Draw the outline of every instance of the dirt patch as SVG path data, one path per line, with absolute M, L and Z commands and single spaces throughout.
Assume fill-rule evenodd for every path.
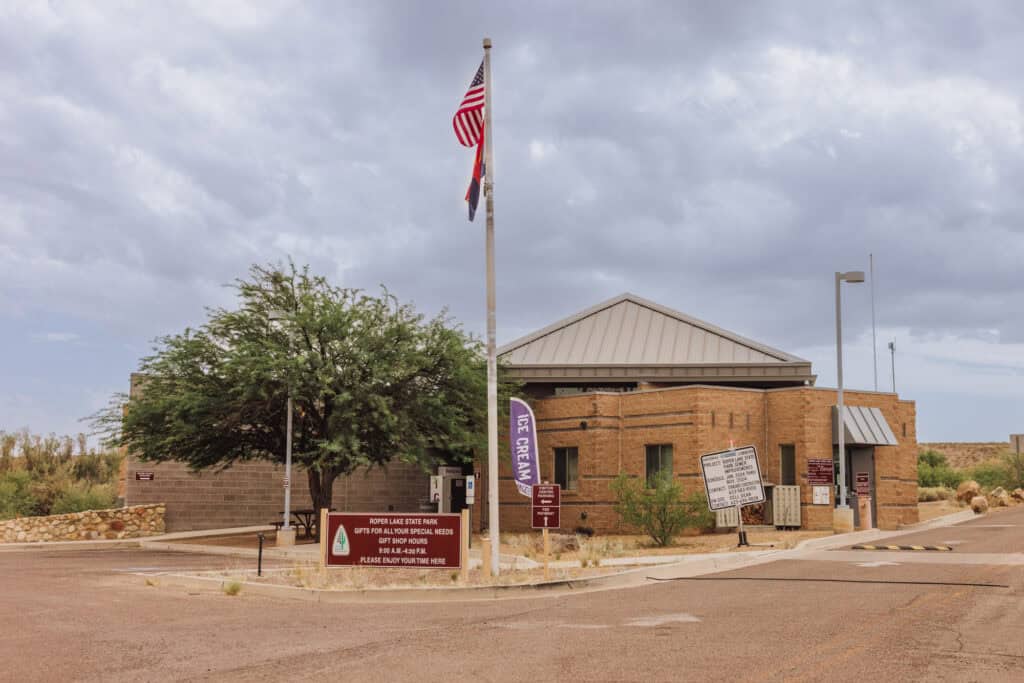
M 467 579 L 462 579 L 460 570 L 345 567 L 325 568 L 313 563 L 298 563 L 291 567 L 264 571 L 264 575 L 258 578 L 252 570 L 243 572 L 229 570 L 191 573 L 186 575 L 208 578 L 217 578 L 242 584 L 242 594 L 246 584 L 288 586 L 299 588 L 323 590 L 340 590 L 435 588 L 528 584 L 544 581 L 543 568 L 503 570 L 497 578 L 476 569 L 470 570 Z M 623 567 L 551 568 L 548 577 L 550 581 L 579 579 L 621 572 Z
M 942 500 L 931 502 L 922 502 L 918 504 L 919 516 L 919 521 L 924 522 L 943 516 L 959 512 L 967 508 L 956 500 Z
M 655 547 L 647 536 L 627 535 L 607 535 L 588 537 L 569 534 L 552 535 L 552 549 L 551 560 L 577 560 L 590 562 L 619 557 L 635 557 L 758 550 L 770 545 L 778 549 L 791 548 L 803 540 L 831 535 L 832 531 L 797 531 L 749 530 L 747 534 L 750 547 L 738 548 L 736 533 L 709 534 L 677 538 L 673 545 L 666 547 Z M 538 532 L 531 534 L 503 534 L 501 552 L 524 556 L 539 561 L 543 554 L 542 535 Z

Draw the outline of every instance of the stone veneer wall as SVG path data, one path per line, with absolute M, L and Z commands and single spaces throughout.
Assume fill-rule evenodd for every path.
M 165 507 L 161 504 L 153 504 L 39 517 L 29 517 L 0 521 L 0 542 L 35 542 L 133 538 L 163 533 L 165 529 L 164 521 Z

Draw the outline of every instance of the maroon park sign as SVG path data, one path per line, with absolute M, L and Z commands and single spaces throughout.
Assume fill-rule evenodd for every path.
M 833 463 L 832 459 L 808 459 L 807 464 L 808 485 L 834 485 Z
M 560 486 L 548 484 L 533 484 L 532 489 L 532 502 L 531 509 L 532 525 L 533 529 L 560 528 Z
M 135 471 L 135 479 L 138 481 L 150 481 L 154 480 L 154 472 L 150 471 Z
M 461 516 L 456 514 L 384 513 L 328 513 L 325 562 L 326 566 L 346 566 L 455 569 L 461 567 Z

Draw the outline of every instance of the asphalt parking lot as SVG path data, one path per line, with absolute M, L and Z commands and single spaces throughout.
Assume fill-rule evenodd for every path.
M 9 680 L 385 680 L 446 681 L 456 677 L 487 681 L 524 680 L 923 680 L 1019 680 L 1024 664 L 1024 568 L 1017 562 L 1023 508 L 928 533 L 978 545 L 978 558 L 1003 557 L 1003 564 L 933 562 L 923 557 L 968 557 L 967 553 L 916 553 L 912 562 L 881 551 L 826 551 L 696 579 L 659 582 L 637 588 L 494 602 L 451 602 L 396 605 L 306 603 L 246 594 L 230 597 L 219 591 L 147 585 L 146 578 L 177 569 L 220 569 L 252 565 L 249 561 L 214 556 L 137 550 L 0 552 L 0 574 L 4 579 L 0 611 L 9 617 L 0 647 Z M 991 544 L 1002 544 L 1009 551 L 993 554 Z

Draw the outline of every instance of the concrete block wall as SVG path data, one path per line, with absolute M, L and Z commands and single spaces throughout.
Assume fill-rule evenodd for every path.
M 267 524 L 280 518 L 283 507 L 283 466 L 265 462 L 244 462 L 221 471 L 190 472 L 182 462 L 147 463 L 130 456 L 125 463 L 125 505 L 166 503 L 166 528 L 170 532 Z M 419 499 L 429 496 L 429 477 L 419 467 L 402 463 L 394 463 L 386 470 L 358 471 L 347 477 L 339 477 L 334 484 L 333 507 L 343 511 L 418 511 Z M 311 508 L 307 473 L 301 467 L 294 467 L 291 488 L 292 509 Z M 152 472 L 152 481 L 136 480 L 136 472 Z

